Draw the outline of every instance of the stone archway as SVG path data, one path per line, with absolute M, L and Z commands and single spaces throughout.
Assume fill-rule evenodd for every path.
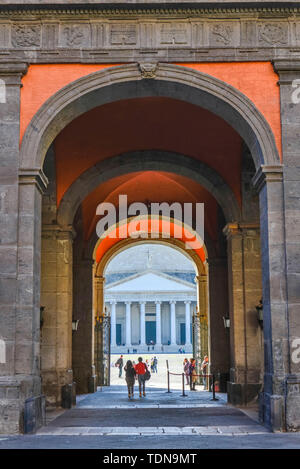
M 114 177 L 124 174 L 139 171 L 156 170 L 179 174 L 197 182 L 207 189 L 213 196 L 219 204 L 223 211 L 227 222 L 240 220 L 241 215 L 240 207 L 232 190 L 219 174 L 211 168 L 204 164 L 186 156 L 169 152 L 151 150 L 147 151 L 134 152 L 117 156 L 104 161 L 84 172 L 71 186 L 64 195 L 59 206 L 57 216 L 58 223 L 62 226 L 66 226 L 71 225 L 75 214 L 80 204 L 88 194 L 99 185 Z
M 162 96 L 173 97 L 198 105 L 220 116 L 234 128 L 241 136 L 249 147 L 257 170 L 262 164 L 273 165 L 279 163 L 279 158 L 273 134 L 267 121 L 246 96 L 231 86 L 209 75 L 180 66 L 158 63 L 150 79 L 142 72 L 143 68 L 136 64 L 122 66 L 110 68 L 88 75 L 69 84 L 50 98 L 46 102 L 35 115 L 27 128 L 22 141 L 20 157 L 20 166 L 25 175 L 30 170 L 40 170 L 47 150 L 58 133 L 70 122 L 78 116 L 93 108 L 109 102 L 117 101 L 126 97 Z
M 192 249 L 187 250 L 184 242 L 179 239 L 173 238 L 166 239 L 161 235 L 156 239 L 137 239 L 129 238 L 120 240 L 103 254 L 99 262 L 96 262 L 96 253 L 101 240 L 96 243 L 93 257 L 95 261 L 93 272 L 94 278 L 93 287 L 94 295 L 94 317 L 104 314 L 104 296 L 105 274 L 108 264 L 112 261 L 114 257 L 130 247 L 136 246 L 142 244 L 152 244 L 169 246 L 177 250 L 191 261 L 195 269 L 196 274 L 195 278 L 197 289 L 197 310 L 195 322 L 198 326 L 194 333 L 193 342 L 193 351 L 194 355 L 197 360 L 198 373 L 200 373 L 200 368 L 201 360 L 205 355 L 210 354 L 209 320 L 208 279 L 209 271 L 207 262 L 202 262 L 198 254 Z M 98 338 L 94 343 L 101 344 L 101 339 Z M 96 371 L 100 372 L 96 362 Z
M 272 325 L 279 315 L 280 307 L 287 308 L 283 295 L 279 300 L 276 296 L 276 279 L 273 275 L 275 265 L 276 273 L 285 277 L 286 268 L 284 250 L 284 236 L 274 242 L 271 233 L 272 224 L 277 222 L 278 214 L 282 220 L 282 171 L 273 135 L 266 120 L 246 97 L 230 86 L 210 76 L 174 65 L 158 64 L 152 79 L 146 79 L 138 66 L 134 64 L 114 68 L 92 74 L 69 85 L 49 99 L 35 115 L 25 133 L 21 146 L 20 185 L 20 200 L 21 214 L 30 207 L 33 217 L 36 217 L 35 230 L 31 248 L 36 255 L 33 261 L 33 274 L 28 275 L 28 280 L 39 278 L 39 254 L 36 249 L 40 228 L 40 195 L 38 191 L 46 181 L 41 170 L 46 151 L 57 134 L 75 117 L 106 102 L 116 101 L 129 94 L 136 97 L 158 95 L 176 97 L 193 103 L 218 114 L 240 134 L 249 147 L 257 172 L 256 182 L 260 193 L 261 215 L 263 286 L 264 312 L 267 326 L 265 330 L 266 364 L 264 401 L 266 422 L 270 423 L 271 415 L 283 415 L 284 403 L 284 394 L 279 392 L 282 379 L 282 370 L 276 358 L 278 342 L 287 340 L 274 335 Z M 235 245 L 243 252 L 245 241 L 244 231 L 253 232 L 257 227 L 238 223 L 227 226 L 231 245 Z M 248 395 L 248 382 L 244 380 L 245 370 L 234 369 L 232 375 L 233 384 L 243 398 Z M 281 337 L 288 337 L 286 321 L 282 326 Z M 247 296 L 244 289 L 241 303 L 247 308 Z M 34 304 L 33 314 L 37 314 L 37 308 Z M 39 289 L 39 281 L 34 286 Z M 284 355 L 284 359 L 288 362 L 288 356 Z M 231 305 L 235 309 L 235 301 Z M 272 375 L 275 380 L 269 380 Z M 284 350 L 284 343 L 280 349 Z

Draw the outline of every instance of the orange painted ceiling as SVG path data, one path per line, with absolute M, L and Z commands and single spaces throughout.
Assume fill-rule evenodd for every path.
M 203 264 L 206 259 L 206 255 L 205 250 L 202 243 L 195 241 L 191 244 L 189 241 L 192 237 L 190 232 L 187 229 L 185 233 L 174 223 L 165 222 L 164 220 L 159 220 L 158 232 L 161 234 L 166 233 L 170 233 L 172 238 L 176 238 L 185 243 L 185 246 L 194 251 L 200 259 Z M 106 252 L 107 252 L 114 246 L 125 239 L 117 238 L 118 230 L 114 230 L 111 234 L 115 236 L 111 237 L 108 236 L 104 238 L 98 246 L 96 252 L 96 262 L 99 263 L 103 257 Z M 147 228 L 148 223 L 148 232 L 151 233 L 151 220 L 142 226 Z M 128 222 L 125 226 L 128 234 L 128 231 L 129 226 Z
M 182 176 L 166 172 L 148 171 L 128 174 L 117 177 L 101 185 L 88 196 L 82 203 L 82 210 L 84 226 L 85 239 L 88 239 L 96 229 L 96 224 L 100 217 L 96 215 L 96 209 L 99 203 L 104 202 L 110 202 L 117 208 L 119 204 L 119 195 L 127 194 L 128 200 L 128 206 L 134 202 L 142 202 L 147 204 L 147 202 L 167 202 L 171 204 L 174 202 L 185 203 L 193 203 L 200 202 L 204 203 L 205 221 L 205 229 L 213 240 L 217 238 L 217 203 L 210 193 L 196 182 Z
M 217 171 L 231 187 L 239 202 L 241 201 L 241 189 L 240 184 L 242 139 L 223 119 L 199 107 L 182 101 L 160 97 L 147 98 L 123 100 L 98 107 L 84 114 L 73 121 L 59 134 L 55 140 L 56 168 L 57 172 L 57 197 L 58 205 L 66 190 L 82 173 L 95 164 L 113 156 L 132 151 L 145 150 L 161 150 L 181 153 L 206 163 Z

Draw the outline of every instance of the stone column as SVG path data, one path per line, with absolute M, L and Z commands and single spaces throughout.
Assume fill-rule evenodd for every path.
M 131 347 L 131 302 L 127 301 L 125 302 L 126 308 L 126 347 Z
M 145 344 L 146 339 L 145 336 L 145 308 L 146 302 L 140 302 L 140 337 L 141 345 L 144 346 Z
M 191 301 L 185 301 L 185 324 L 186 336 L 185 345 L 191 345 L 190 328 L 190 309 Z
M 263 287 L 263 319 L 265 367 L 264 372 L 264 391 L 261 395 L 260 404 L 261 419 L 274 430 L 285 430 L 285 400 L 286 384 L 285 380 L 289 369 L 288 336 L 287 297 L 285 241 L 283 202 L 282 167 L 262 166 L 255 177 L 254 182 L 260 195 L 261 229 Z
M 161 344 L 161 303 L 163 302 L 159 301 L 157 301 L 155 302 L 156 306 L 156 345 L 160 346 Z
M 93 285 L 94 273 L 93 259 L 85 259 L 81 244 L 82 239 L 79 234 L 74 241 L 73 248 L 73 320 L 79 320 L 78 329 L 72 333 L 72 365 L 74 380 L 76 383 L 76 392 L 80 394 L 92 392 L 96 392 L 96 380 L 94 360 L 94 327 L 93 304 Z
M 1 101 L 0 106 L 0 254 L 1 261 L 0 290 L 1 305 L 0 314 L 0 333 L 4 352 L 0 366 L 0 433 L 17 433 L 23 430 L 23 415 L 25 399 L 29 397 L 37 398 L 41 393 L 39 344 L 40 332 L 39 318 L 40 314 L 40 241 L 41 219 L 41 193 L 45 188 L 47 181 L 42 172 L 31 168 L 24 177 L 18 173 L 19 164 L 20 124 L 20 96 L 21 76 L 27 72 L 27 64 L 17 63 L 1 63 L 0 70 Z
M 114 301 L 110 301 L 111 309 L 111 347 L 116 347 L 116 303 L 118 302 Z
M 230 358 L 229 338 L 229 329 L 225 329 L 224 324 L 223 317 L 229 314 L 228 295 L 228 283 L 227 279 L 228 275 L 227 259 L 221 257 L 215 258 L 209 257 L 209 284 L 210 288 L 209 295 L 210 300 L 209 321 L 213 327 L 210 327 L 210 347 L 209 356 L 211 373 L 220 373 L 220 392 L 227 392 L 227 383 L 229 380 Z
M 281 316 L 279 316 L 279 300 L 284 299 L 283 278 L 277 287 L 276 300 L 276 313 L 272 311 L 272 318 L 277 324 L 272 325 L 273 333 L 272 337 L 274 361 L 273 366 L 275 370 L 273 378 L 273 394 L 280 395 L 283 408 L 285 408 L 286 430 L 291 431 L 300 430 L 300 323 L 299 319 L 300 315 L 300 218 L 300 147 L 299 143 L 300 113 L 300 60 L 291 58 L 287 60 L 275 60 L 274 67 L 279 74 L 282 134 L 283 191 L 284 221 L 286 276 L 286 308 L 281 310 Z M 282 250 L 279 251 L 277 257 L 282 254 Z M 272 238 L 274 244 L 276 239 Z
M 105 278 L 101 276 L 96 275 L 94 281 L 95 297 L 94 308 L 95 306 L 94 317 L 98 315 L 100 315 L 104 314 L 104 306 L 105 308 L 104 301 L 104 290 Z
M 231 366 L 230 371 L 230 380 L 228 384 L 228 401 L 235 405 L 244 405 L 256 400 L 262 387 L 261 364 L 261 332 L 257 318 L 256 306 L 261 298 L 262 290 L 260 247 L 260 238 L 258 225 L 254 223 L 230 223 L 224 228 L 224 232 L 227 236 L 228 268 L 229 301 Z
M 61 406 L 61 394 L 62 386 L 73 384 L 72 361 L 72 320 L 73 298 L 73 254 L 72 250 L 73 234 L 72 228 L 67 230 L 57 225 L 44 225 L 42 235 L 42 271 L 41 304 L 44 308 L 41 344 L 41 364 L 43 384 L 43 391 L 46 396 L 47 406 Z
M 104 314 L 104 290 L 105 278 L 101 276 L 95 275 L 94 278 L 93 306 L 93 315 L 94 321 L 97 316 Z M 95 365 L 95 369 L 97 377 L 97 384 L 100 385 L 102 377 L 101 378 L 102 370 L 102 365 L 100 362 L 100 349 L 102 346 L 102 337 L 99 329 L 94 336 L 94 349 Z M 95 265 L 95 271 L 97 267 Z
M 171 345 L 175 345 L 177 344 L 176 339 L 176 301 L 173 300 L 168 303 L 170 303 L 170 307 L 171 325 Z

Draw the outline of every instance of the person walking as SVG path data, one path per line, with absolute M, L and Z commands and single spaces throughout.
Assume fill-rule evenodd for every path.
M 127 384 L 128 390 L 128 398 L 130 399 L 134 397 L 134 386 L 135 382 L 136 372 L 134 368 L 133 363 L 129 360 L 128 360 L 124 368 L 125 374 L 125 379 Z
M 197 379 L 196 370 L 196 362 L 194 358 L 192 358 L 190 359 L 189 368 L 190 387 L 191 392 L 192 391 L 196 391 L 195 387 Z
M 144 397 L 146 396 L 145 389 L 145 374 L 148 369 L 147 365 L 143 362 L 143 358 L 141 357 L 138 358 L 138 363 L 139 364 L 135 365 L 135 370 L 138 378 L 139 388 L 139 395 L 140 399 L 142 396 L 142 392 Z
M 154 358 L 151 358 L 151 367 L 150 365 L 151 369 L 152 374 L 153 373 L 154 365 Z
M 186 357 L 183 362 L 183 369 L 186 379 L 186 384 L 188 385 L 190 384 L 189 375 L 189 365 L 190 365 L 188 360 Z
M 117 359 L 116 366 L 119 367 L 119 378 L 123 377 L 122 376 L 123 362 L 123 356 L 122 354 L 118 360 Z
M 157 366 L 158 364 L 158 360 L 156 356 L 154 356 L 153 361 L 153 372 L 157 373 L 158 371 Z
M 203 380 L 204 390 L 206 390 L 207 384 L 207 378 L 209 365 L 209 361 L 208 356 L 205 356 L 203 361 L 201 365 L 201 370 L 204 376 L 203 375 Z

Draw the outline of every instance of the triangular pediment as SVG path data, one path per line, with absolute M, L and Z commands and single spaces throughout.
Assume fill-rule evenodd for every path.
M 107 293 L 120 292 L 137 292 L 141 291 L 166 292 L 187 292 L 191 293 L 195 292 L 196 287 L 192 285 L 187 282 L 173 278 L 165 274 L 158 273 L 156 272 L 148 271 L 141 273 L 137 274 L 126 279 L 121 280 L 110 285 L 105 289 Z

